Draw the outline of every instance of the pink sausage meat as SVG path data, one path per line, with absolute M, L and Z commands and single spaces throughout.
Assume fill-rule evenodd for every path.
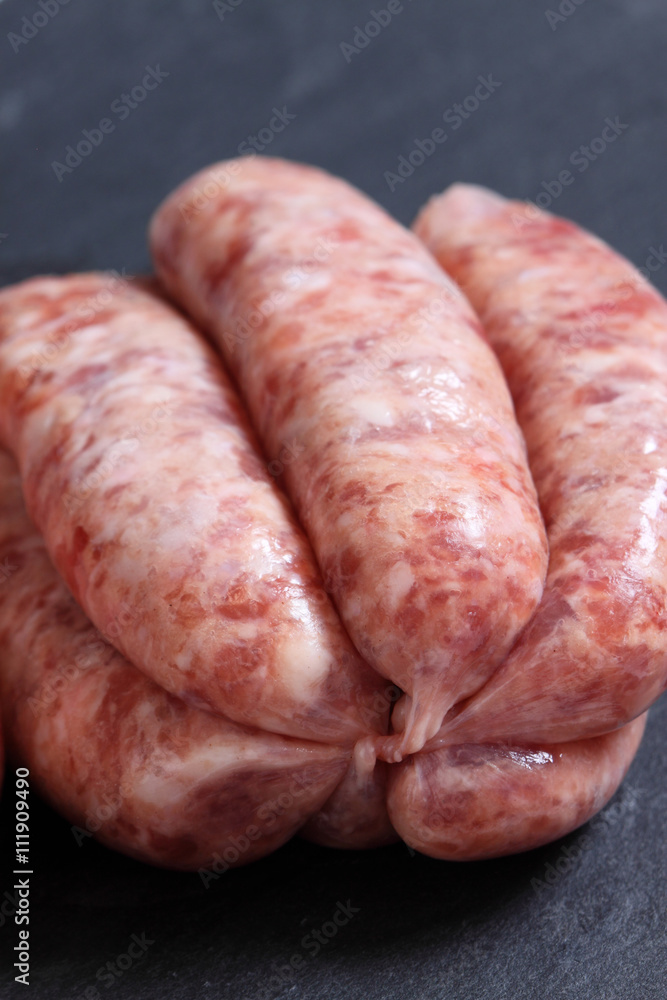
M 188 706 L 155 684 L 128 663 L 84 616 L 53 568 L 43 542 L 26 515 L 15 464 L 5 452 L 0 452 L 0 560 L 13 568 L 11 585 L 0 589 L 0 695 L 9 747 L 17 766 L 29 766 L 31 785 L 72 822 L 79 844 L 94 835 L 105 844 L 147 862 L 177 869 L 203 869 L 217 874 L 236 864 L 245 864 L 279 847 L 327 800 L 347 769 L 351 750 L 297 740 L 245 727 Z
M 510 385 L 547 528 L 550 550 L 549 572 L 541 606 L 504 663 L 484 688 L 450 716 L 434 744 L 497 739 L 563 741 L 606 733 L 638 716 L 662 693 L 667 678 L 667 304 L 628 262 L 574 224 L 479 188 L 457 185 L 427 205 L 415 222 L 415 231 L 466 292 L 479 314 Z
M 558 839 L 585 823 L 607 803 L 622 781 L 639 746 L 646 722 L 645 714 L 616 732 L 590 739 L 551 745 L 528 746 L 515 743 L 454 745 L 416 755 L 389 770 L 388 812 L 398 833 L 412 847 L 428 855 L 449 860 L 475 860 L 525 851 Z
M 238 399 L 215 354 L 180 314 L 139 283 L 94 274 L 59 278 L 40 278 L 0 291 L 0 439 L 18 458 L 28 509 L 66 583 L 91 620 L 133 664 L 166 689 L 194 705 L 273 732 L 327 742 L 352 743 L 370 733 L 385 733 L 389 702 L 384 696 L 385 683 L 360 660 L 324 591 L 309 544 L 263 463 Z
M 250 729 L 185 705 L 130 665 L 83 615 L 53 568 L 42 541 L 25 514 L 16 466 L 0 451 L 0 562 L 12 568 L 12 586 L 0 590 L 0 694 L 10 749 L 16 765 L 29 766 L 32 785 L 74 825 L 73 834 L 81 844 L 93 835 L 105 844 L 147 862 L 177 869 L 200 869 L 205 884 L 233 866 L 250 862 L 274 850 L 298 830 L 314 841 L 334 846 L 366 847 L 389 842 L 395 836 L 385 808 L 386 777 L 391 818 L 406 842 L 432 856 L 460 859 L 502 854 L 532 847 L 567 832 L 602 806 L 619 782 L 640 739 L 644 719 L 610 736 L 538 750 L 514 747 L 458 747 L 418 754 L 398 766 L 378 764 L 369 775 L 347 750 Z
M 478 689 L 499 665 L 539 602 L 546 568 L 546 542 L 523 444 L 503 376 L 467 302 L 414 237 L 352 187 L 316 169 L 258 157 L 220 164 L 195 176 L 167 199 L 154 216 L 150 237 L 157 270 L 170 294 L 211 333 L 240 386 L 271 465 L 281 474 L 316 553 L 326 585 L 360 654 L 409 695 L 408 722 L 401 746 L 388 749 L 388 760 L 416 750 L 438 729 L 449 707 Z

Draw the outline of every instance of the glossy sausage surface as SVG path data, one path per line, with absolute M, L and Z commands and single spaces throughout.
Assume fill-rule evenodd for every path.
M 618 731 L 595 738 L 558 744 L 522 745 L 516 743 L 451 745 L 432 752 L 423 751 L 389 770 L 388 813 L 398 833 L 410 846 L 430 856 L 450 860 L 478 860 L 532 849 L 562 837 L 587 821 L 605 805 L 621 783 L 639 746 L 646 722 L 645 714 Z
M 93 835 L 105 844 L 147 862 L 177 869 L 210 868 L 215 874 L 265 855 L 280 846 L 327 800 L 349 767 L 350 749 L 297 740 L 249 728 L 187 705 L 137 671 L 84 616 L 52 566 L 43 542 L 26 515 L 15 462 L 0 451 L 0 559 L 13 567 L 12 584 L 0 590 L 0 697 L 9 748 L 16 765 L 30 767 L 30 784 L 75 825 L 73 833 L 80 845 Z
M 377 697 L 384 685 L 357 654 L 324 590 L 310 546 L 264 463 L 238 398 L 213 351 L 183 317 L 138 280 L 91 274 L 57 278 L 38 278 L 0 291 L 0 437 L 18 459 L 28 509 L 67 585 L 92 621 L 134 665 L 180 698 L 241 723 L 288 735 L 331 742 L 351 743 L 371 732 L 385 732 L 388 705 Z
M 166 200 L 152 220 L 151 241 L 156 268 L 169 293 L 210 332 L 237 380 L 272 466 L 280 473 L 316 553 L 326 585 L 360 654 L 409 695 L 409 717 L 400 744 L 386 749 L 389 761 L 418 749 L 438 728 L 448 708 L 479 688 L 503 659 L 541 598 L 547 544 L 507 386 L 468 303 L 415 238 L 357 190 L 315 168 L 259 157 L 221 163 L 193 177 Z
M 502 740 L 561 742 L 605 733 L 628 722 L 650 706 L 667 685 L 667 303 L 626 260 L 574 224 L 479 188 L 459 184 L 427 204 L 415 223 L 415 231 L 471 298 L 505 373 L 524 435 L 549 539 L 550 557 L 547 581 L 540 607 L 504 663 L 480 692 L 453 712 L 434 744 Z

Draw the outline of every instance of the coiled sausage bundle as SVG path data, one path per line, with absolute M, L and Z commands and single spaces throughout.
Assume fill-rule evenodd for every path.
M 0 440 L 16 457 L 31 524 L 24 513 L 14 465 L 1 455 L 0 552 L 19 564 L 14 588 L 0 593 L 0 630 L 7 649 L 0 667 L 0 691 L 9 744 L 59 809 L 112 845 L 155 863 L 182 868 L 244 863 L 273 849 L 297 830 L 323 844 L 367 848 L 399 836 L 435 858 L 481 858 L 522 850 L 554 839 L 585 821 L 613 795 L 639 745 L 647 708 L 665 687 L 664 591 L 667 394 L 667 306 L 624 261 L 576 227 L 472 188 L 456 188 L 424 209 L 412 236 L 354 189 L 314 168 L 254 157 L 217 165 L 189 180 L 158 210 L 150 230 L 156 268 L 165 288 L 211 337 L 240 389 L 240 400 L 212 351 L 150 284 L 95 275 L 33 280 L 0 293 Z M 423 244 L 466 291 L 477 313 Z M 629 420 L 642 390 L 650 401 Z

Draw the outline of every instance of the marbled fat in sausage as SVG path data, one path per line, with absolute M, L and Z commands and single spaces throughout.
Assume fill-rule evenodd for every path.
M 18 459 L 28 509 L 68 587 L 91 620 L 136 667 L 188 703 L 273 732 L 329 742 L 351 743 L 372 732 L 385 733 L 389 705 L 380 697 L 384 683 L 358 656 L 325 592 L 310 546 L 263 462 L 239 401 L 215 353 L 182 316 L 135 280 L 93 274 L 56 278 L 38 278 L 0 291 L 0 438 Z
M 540 600 L 546 564 L 546 542 L 522 440 L 502 373 L 467 302 L 414 237 L 351 186 L 314 168 L 256 157 L 219 164 L 193 177 L 168 198 L 152 220 L 151 241 L 156 268 L 170 294 L 211 333 L 238 382 L 272 466 L 280 472 L 318 558 L 325 581 L 357 649 L 372 665 L 411 697 L 410 717 L 400 747 L 387 748 L 387 760 L 419 749 L 454 703 L 478 689 L 503 659 Z
M 0 560 L 13 568 L 11 586 L 0 587 L 0 695 L 8 744 L 16 766 L 29 766 L 31 785 L 76 826 L 72 832 L 80 844 L 93 835 L 103 843 L 146 862 L 177 869 L 207 869 L 210 878 L 271 852 L 288 839 L 326 801 L 349 767 L 351 749 L 298 740 L 249 728 L 187 705 L 137 671 L 88 621 L 53 568 L 43 542 L 26 515 L 15 464 L 6 452 L 0 452 Z
M 549 538 L 550 562 L 541 606 L 504 663 L 482 690 L 448 720 L 434 744 L 502 739 L 556 742 L 605 733 L 638 716 L 662 693 L 667 679 L 667 303 L 632 266 L 603 243 L 567 221 L 476 187 L 457 185 L 427 204 L 415 223 L 415 231 L 466 292 L 480 316 L 508 380 L 525 440 Z
M 389 817 L 400 836 L 413 848 L 434 857 L 450 860 L 475 860 L 526 851 L 562 837 L 587 821 L 605 805 L 623 780 L 641 740 L 646 720 L 645 714 L 619 730 L 599 737 L 551 745 L 529 746 L 515 743 L 450 745 L 434 751 L 417 754 L 390 769 L 388 799 Z

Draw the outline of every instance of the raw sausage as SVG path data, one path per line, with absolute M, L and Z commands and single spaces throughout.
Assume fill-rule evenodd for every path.
M 189 707 L 131 666 L 83 615 L 53 568 L 42 541 L 25 513 L 16 466 L 6 453 L 0 452 L 0 558 L 15 568 L 11 587 L 0 588 L 0 692 L 9 747 L 17 764 L 29 766 L 31 785 L 75 825 L 73 833 L 80 844 L 93 834 L 105 844 L 147 862 L 177 869 L 206 869 L 212 878 L 234 865 L 245 864 L 281 846 L 329 797 L 348 767 L 351 750 L 297 740 L 238 725 L 226 719 Z
M 390 761 L 416 750 L 437 731 L 448 708 L 480 687 L 503 659 L 540 600 L 546 565 L 546 542 L 522 441 L 503 376 L 468 303 L 413 236 L 352 187 L 314 168 L 257 157 L 217 164 L 186 182 L 157 210 L 150 231 L 156 269 L 170 294 L 210 332 L 236 378 L 272 466 L 280 472 L 315 551 L 328 589 L 361 656 L 409 695 L 409 718 L 399 746 L 394 738 L 380 754 Z
M 264 464 L 237 397 L 214 352 L 180 315 L 138 281 L 93 274 L 56 278 L 38 278 L 0 291 L 0 438 L 18 459 L 28 508 L 62 577 L 90 619 L 136 667 L 185 701 L 246 724 L 282 734 L 330 742 L 351 743 L 372 732 L 385 733 L 389 704 L 382 696 L 383 682 L 362 662 L 348 638 L 324 589 L 309 545 Z
M 595 738 L 552 745 L 528 746 L 515 743 L 450 745 L 432 752 L 422 752 L 390 769 L 388 800 L 389 814 L 398 833 L 413 848 L 434 857 L 450 860 L 476 860 L 529 850 L 559 838 L 586 822 L 607 803 L 622 781 L 641 741 L 646 721 L 645 714 L 618 731 Z
M 505 373 L 528 448 L 531 467 L 547 529 L 550 551 L 548 579 L 540 607 L 507 659 L 482 690 L 466 704 L 454 710 L 434 744 L 502 739 L 555 742 L 606 733 L 638 716 L 661 694 L 667 684 L 667 303 L 628 262 L 574 224 L 476 187 L 457 185 L 428 204 L 415 222 L 415 231 L 471 298 Z

